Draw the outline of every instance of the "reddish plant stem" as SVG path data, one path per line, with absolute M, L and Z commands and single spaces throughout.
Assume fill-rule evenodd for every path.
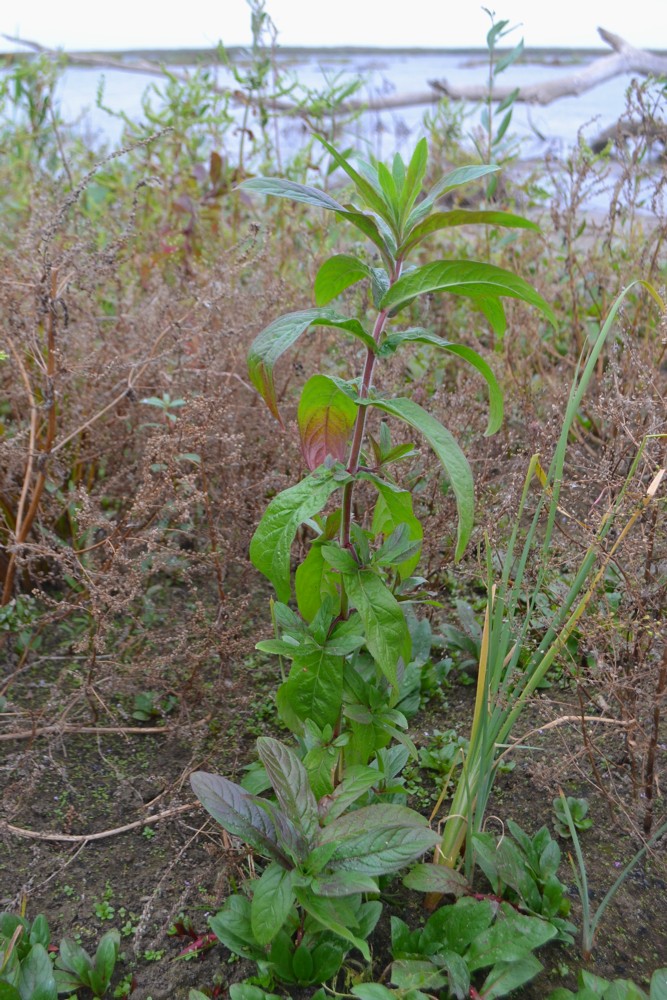
M 367 406 L 360 406 L 358 411 L 355 423 L 347 468 L 348 473 L 355 475 L 359 468 L 359 461 L 365 430 L 367 414 Z M 342 507 L 341 529 L 340 534 L 341 546 L 346 549 L 350 549 L 350 531 L 352 515 L 352 501 L 354 480 L 345 484 L 343 492 Z M 372 382 L 373 373 L 376 360 L 376 353 L 368 348 L 365 362 L 359 394 L 359 398 L 364 399 L 368 397 Z M 381 310 L 376 319 L 373 332 L 373 339 L 377 345 L 380 341 L 388 319 L 388 310 Z M 390 287 L 397 281 L 400 276 L 402 265 L 402 259 L 398 258 L 395 264 L 393 272 L 390 276 Z M 346 613 L 346 599 L 344 594 L 343 599 L 343 607 Z

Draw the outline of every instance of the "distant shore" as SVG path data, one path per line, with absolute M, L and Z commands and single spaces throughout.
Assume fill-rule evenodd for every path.
M 280 61 L 301 60 L 305 58 L 334 58 L 339 61 L 367 56 L 463 56 L 484 64 L 488 58 L 488 50 L 479 47 L 459 48 L 427 47 L 397 48 L 380 48 L 367 46 L 307 47 L 277 46 L 276 55 Z M 168 65 L 210 64 L 219 60 L 222 51 L 218 48 L 194 49 L 142 49 L 71 51 L 71 55 L 102 58 L 107 57 L 126 60 L 146 60 Z M 571 49 L 555 47 L 538 47 L 526 48 L 520 60 L 521 64 L 555 65 L 576 65 L 607 54 L 609 49 L 601 47 Z M 27 51 L 0 52 L 0 64 L 10 65 L 35 53 Z M 248 55 L 248 50 L 241 46 L 224 47 L 224 52 L 233 61 L 242 63 Z M 667 55 L 667 50 L 653 50 L 657 54 Z

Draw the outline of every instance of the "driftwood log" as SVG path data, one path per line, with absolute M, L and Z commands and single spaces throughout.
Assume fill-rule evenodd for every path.
M 643 75 L 667 76 L 667 57 L 636 48 L 618 36 L 602 28 L 598 28 L 599 35 L 613 49 L 611 53 L 566 76 L 519 88 L 516 101 L 545 105 L 566 96 L 576 96 L 616 76 L 628 73 Z M 488 89 L 483 85 L 456 85 L 441 81 L 428 81 L 431 90 L 365 100 L 349 100 L 327 114 L 341 115 L 359 111 L 382 111 L 437 103 L 444 95 L 454 100 L 477 101 L 488 99 Z M 36 42 L 4 35 L 7 40 L 20 44 L 35 52 L 62 59 L 72 66 L 97 67 L 158 76 L 165 75 L 165 69 L 159 63 L 145 59 L 124 60 L 101 54 L 76 53 L 68 54 L 47 48 Z M 285 115 L 306 118 L 310 117 L 308 108 L 269 98 L 254 98 L 238 90 L 211 85 L 216 93 L 227 94 L 233 103 L 240 105 L 261 104 L 265 108 Z M 493 88 L 493 99 L 501 101 L 516 89 L 508 86 Z M 189 72 L 171 67 L 168 74 L 185 82 Z

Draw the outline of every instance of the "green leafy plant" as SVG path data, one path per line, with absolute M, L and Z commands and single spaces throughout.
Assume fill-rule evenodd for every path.
M 50 943 L 50 932 L 46 918 L 39 914 L 31 923 L 25 916 L 4 912 L 0 916 L 0 1000 L 57 1000 L 57 989 L 52 964 L 47 951 Z
M 532 952 L 557 936 L 556 927 L 538 917 L 521 914 L 507 902 L 497 906 L 484 899 L 460 898 L 455 904 L 441 908 L 432 915 L 421 930 L 411 931 L 401 919 L 392 916 L 391 926 L 393 962 L 390 977 L 391 982 L 400 989 L 416 991 L 409 996 L 421 998 L 445 987 L 450 995 L 462 1000 L 466 997 L 475 996 L 488 1000 L 503 996 L 532 979 L 543 967 Z M 395 997 L 391 991 L 382 993 L 357 986 L 353 992 L 363 1000 L 381 1000 L 383 996 Z M 490 969 L 481 985 L 471 989 L 473 977 L 481 969 Z
M 275 739 L 262 736 L 257 742 L 258 755 L 268 774 L 277 802 L 251 795 L 242 787 L 220 776 L 196 771 L 191 777 L 192 788 L 206 809 L 230 833 L 241 838 L 270 862 L 259 879 L 251 885 L 252 902 L 240 896 L 231 896 L 222 912 L 210 922 L 213 930 L 226 944 L 242 941 L 245 954 L 253 945 L 251 958 L 264 957 L 263 950 L 277 939 L 285 924 L 298 918 L 293 931 L 305 926 L 306 918 L 360 950 L 367 960 L 370 956 L 365 939 L 379 916 L 379 904 L 361 902 L 361 894 L 378 892 L 376 877 L 395 872 L 436 844 L 438 837 L 420 814 L 399 804 L 371 805 L 355 810 L 349 809 L 378 778 L 375 769 L 357 769 L 339 784 L 333 794 L 317 805 L 305 766 L 294 752 Z M 270 962 L 285 971 L 285 963 L 279 961 L 274 949 L 286 947 L 293 935 L 283 935 L 273 949 Z
M 378 705 L 368 705 L 367 691 L 352 689 L 364 672 L 387 704 L 398 699 L 399 673 L 410 658 L 410 635 L 400 603 L 416 587 L 412 574 L 418 564 L 423 531 L 414 513 L 410 492 L 399 487 L 389 468 L 415 448 L 411 443 L 393 447 L 387 430 L 364 452 L 368 412 L 374 409 L 422 433 L 440 460 L 450 480 L 459 513 L 455 556 L 462 555 L 473 525 L 473 482 L 469 464 L 449 430 L 411 399 L 381 395 L 372 389 L 376 365 L 414 343 L 451 353 L 473 366 L 487 382 L 490 402 L 489 434 L 497 429 L 502 418 L 502 399 L 496 379 L 486 362 L 471 347 L 455 344 L 422 327 L 396 328 L 395 317 L 423 294 L 444 291 L 470 298 L 500 334 L 505 330 L 503 296 L 518 298 L 538 307 L 553 322 L 550 307 L 523 279 L 494 266 L 467 260 L 441 260 L 415 268 L 407 264 L 410 255 L 433 233 L 456 226 L 485 224 L 534 228 L 530 222 L 504 212 L 437 211 L 437 200 L 445 193 L 495 171 L 493 166 L 470 166 L 453 171 L 421 196 L 427 161 L 426 141 L 421 140 L 407 166 L 397 155 L 391 165 L 359 162 L 357 169 L 325 140 L 319 139 L 335 163 L 354 184 L 356 201 L 343 204 L 319 189 L 279 179 L 254 178 L 243 183 L 243 188 L 324 208 L 363 233 L 381 259 L 382 267 L 352 254 L 337 254 L 322 264 L 314 283 L 316 307 L 282 316 L 260 333 L 249 350 L 249 375 L 274 415 L 280 419 L 274 383 L 274 367 L 281 355 L 312 327 L 328 326 L 361 344 L 365 359 L 360 377 L 348 381 L 318 373 L 305 383 L 298 406 L 298 421 L 302 449 L 310 475 L 272 499 L 252 540 L 249 554 L 255 566 L 271 580 L 283 605 L 291 596 L 290 548 L 297 529 L 305 520 L 317 533 L 294 578 L 299 617 L 276 605 L 276 627 L 289 629 L 284 636 L 259 647 L 293 661 L 291 672 L 278 693 L 279 712 L 288 726 L 299 736 L 307 719 L 320 727 L 338 725 L 342 715 L 354 737 L 342 750 L 343 759 L 358 763 L 361 732 L 368 736 Z M 369 283 L 375 314 L 372 326 L 339 312 L 328 304 L 361 280 Z M 366 529 L 352 518 L 354 487 L 362 481 L 378 494 Z M 335 493 L 339 495 L 337 510 L 324 519 L 321 513 Z
M 495 892 L 514 904 L 549 921 L 558 929 L 558 940 L 573 944 L 576 927 L 567 919 L 571 906 L 566 887 L 557 876 L 561 860 L 561 852 L 557 843 L 551 836 L 547 827 L 543 827 L 531 838 L 515 821 L 507 820 L 507 833 L 498 839 L 487 832 L 475 833 L 472 838 L 476 862 L 485 874 Z
M 481 641 L 475 707 L 468 749 L 450 806 L 438 860 L 452 867 L 457 866 L 465 839 L 481 831 L 486 807 L 498 766 L 507 752 L 508 739 L 529 698 L 538 687 L 579 624 L 619 547 L 654 499 L 665 470 L 659 471 L 623 524 L 619 525 L 627 495 L 646 443 L 640 447 L 620 493 L 605 514 L 580 563 L 577 572 L 537 641 L 530 633 L 534 623 L 534 608 L 548 571 L 550 546 L 557 517 L 566 451 L 573 423 L 621 303 L 633 285 L 619 295 L 588 354 L 580 363 L 571 391 L 556 450 L 548 472 L 543 470 L 536 454 L 531 460 L 517 514 L 502 565 L 499 581 L 491 550 L 487 545 L 487 606 Z M 523 516 L 532 480 L 537 477 L 543 491 L 521 545 L 517 545 L 523 530 Z M 538 566 L 536 576 L 527 593 L 525 576 L 528 565 Z M 665 305 L 651 285 L 640 282 L 664 311 Z M 466 870 L 470 873 L 474 855 L 471 843 L 465 853 Z M 541 541 L 537 530 L 545 520 Z
M 667 830 L 667 822 L 663 823 L 660 827 L 624 868 L 602 899 L 594 913 L 591 912 L 587 872 L 584 857 L 579 840 L 577 829 L 569 805 L 569 799 L 561 792 L 562 809 L 573 843 L 577 866 L 570 855 L 570 860 L 582 907 L 582 928 L 581 941 L 582 955 L 586 961 L 591 957 L 599 924 L 609 904 L 630 873 L 651 847 Z
M 392 467 L 416 450 L 413 442 L 392 442 L 387 416 L 422 434 L 444 467 L 458 508 L 454 557 L 461 557 L 473 528 L 473 477 L 468 461 L 450 431 L 410 398 L 381 394 L 372 387 L 377 365 L 415 344 L 445 352 L 471 365 L 487 383 L 490 407 L 487 434 L 497 430 L 502 420 L 502 394 L 491 368 L 476 351 L 419 326 L 399 325 L 398 316 L 425 294 L 444 292 L 467 297 L 501 336 L 505 329 L 504 297 L 523 300 L 555 322 L 551 308 L 523 279 L 499 267 L 470 260 L 439 260 L 417 267 L 407 261 L 435 233 L 464 225 L 536 228 L 530 221 L 501 211 L 438 211 L 438 201 L 445 193 L 495 172 L 493 164 L 458 168 L 422 192 L 427 165 L 427 142 L 421 139 L 408 163 L 395 155 L 391 165 L 352 161 L 319 136 L 332 164 L 353 183 L 353 201 L 343 203 L 315 188 L 284 179 L 254 178 L 242 184 L 243 189 L 304 203 L 332 213 L 370 241 L 373 257 L 337 254 L 322 263 L 314 281 L 315 306 L 277 318 L 255 338 L 248 355 L 249 376 L 275 417 L 282 422 L 274 380 L 275 363 L 311 328 L 326 326 L 354 340 L 364 355 L 360 375 L 347 380 L 328 374 L 313 374 L 301 391 L 297 414 L 302 453 L 310 474 L 271 500 L 250 543 L 251 561 L 273 584 L 279 601 L 271 604 L 275 637 L 258 643 L 258 649 L 292 663 L 277 691 L 278 714 L 298 740 L 298 753 L 262 737 L 257 752 L 279 804 L 252 795 L 227 779 L 199 772 L 191 778 L 196 795 L 219 822 L 270 860 L 260 879 L 249 885 L 251 900 L 232 896 L 211 927 L 233 949 L 268 965 L 284 981 L 321 981 L 322 969 L 297 958 L 304 932 L 332 934 L 370 958 L 365 938 L 379 916 L 380 904 L 362 902 L 363 895 L 377 892 L 377 877 L 396 872 L 437 840 L 423 818 L 400 803 L 374 804 L 384 771 L 392 795 L 405 792 L 387 755 L 393 741 L 416 759 L 416 750 L 406 733 L 407 715 L 419 705 L 419 671 L 429 657 L 430 637 L 403 605 L 418 598 L 423 581 L 416 574 L 424 531 L 413 509 L 411 492 L 399 486 Z M 371 322 L 340 312 L 329 304 L 363 280 L 369 287 Z M 297 530 L 305 521 L 314 536 L 292 582 L 291 548 Z M 355 488 L 362 483 L 376 496 L 370 509 L 353 517 Z M 384 421 L 378 434 L 366 433 L 369 412 L 378 410 Z M 259 770 L 252 778 L 255 789 L 267 787 Z M 237 928 L 243 920 L 248 932 L 240 942 Z M 297 611 L 287 605 L 294 592 Z
M 548 1000 L 600 1000 L 663 1000 L 667 995 L 667 968 L 661 968 L 655 971 L 651 979 L 649 995 L 630 980 L 618 979 L 611 982 L 584 969 L 579 970 L 578 977 L 578 989 L 576 993 L 564 988 L 559 988 L 550 994 Z
M 106 932 L 100 940 L 95 954 L 92 958 L 83 947 L 67 937 L 61 941 L 59 951 L 55 964 L 55 977 L 59 993 L 74 992 L 81 987 L 88 987 L 95 997 L 102 997 L 108 989 L 118 956 L 120 941 L 120 933 L 115 929 Z
M 593 821 L 588 815 L 589 806 L 587 799 L 568 796 L 565 801 L 562 797 L 558 797 L 553 800 L 554 820 L 554 826 L 558 834 L 563 837 L 570 837 L 570 829 L 564 805 L 566 800 L 572 822 L 578 832 L 588 829 L 593 825 Z
M 142 721 L 150 721 L 168 714 L 174 710 L 178 703 L 178 699 L 176 695 L 172 694 L 167 694 L 162 696 L 158 693 L 153 691 L 143 691 L 135 694 L 133 707 L 132 718 Z
M 519 91 L 518 87 L 510 91 L 494 106 L 497 99 L 494 93 L 498 77 L 513 65 L 523 53 L 524 43 L 523 38 L 510 50 L 502 55 L 497 52 L 499 43 L 515 29 L 509 26 L 509 20 L 495 21 L 494 13 L 487 8 L 483 8 L 491 19 L 491 25 L 486 37 L 488 56 L 488 88 L 481 115 L 482 140 L 474 138 L 474 144 L 483 162 L 492 162 L 505 163 L 516 155 L 507 146 L 507 133 L 512 118 L 514 107 Z M 487 182 L 486 194 L 488 199 L 493 199 L 496 192 L 498 177 L 494 174 Z M 495 117 L 501 115 L 500 123 L 496 124 Z

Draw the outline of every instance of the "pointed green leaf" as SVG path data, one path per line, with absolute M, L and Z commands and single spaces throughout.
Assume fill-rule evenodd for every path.
M 382 580 L 372 570 L 359 570 L 355 574 L 344 574 L 344 585 L 350 601 L 357 610 L 363 622 L 367 646 L 378 667 L 394 689 L 398 690 L 398 679 L 397 670 L 399 657 L 403 656 L 405 662 L 409 662 L 410 635 L 400 605 Z
M 528 954 L 519 959 L 512 961 L 501 961 L 496 964 L 487 977 L 481 989 L 480 994 L 486 1000 L 495 1000 L 495 998 L 505 996 L 531 980 L 542 971 L 543 966 L 535 956 Z
M 322 465 L 328 456 L 342 463 L 346 456 L 349 439 L 357 414 L 357 405 L 349 396 L 339 388 L 335 381 L 324 375 L 315 375 L 309 379 L 303 388 L 299 404 L 297 417 L 301 441 L 302 452 L 307 465 L 311 471 Z
M 443 864 L 424 863 L 415 866 L 403 879 L 404 885 L 409 888 L 422 892 L 453 895 L 457 897 L 465 895 L 469 890 L 469 884 L 466 878 L 459 872 L 454 870 Z
M 18 994 L 22 1000 L 57 1000 L 57 990 L 52 965 L 45 947 L 38 943 L 33 945 L 25 959 L 21 963 L 18 981 Z
M 344 208 L 325 192 L 315 188 L 287 180 L 278 178 L 254 177 L 240 183 L 239 188 L 267 195 L 285 198 L 294 201 L 308 204 L 331 211 L 340 211 Z
M 280 421 L 273 378 L 273 370 L 278 359 L 312 326 L 328 326 L 338 329 L 360 341 L 370 350 L 375 351 L 375 342 L 358 320 L 348 318 L 329 308 L 323 307 L 289 313 L 277 319 L 259 333 L 250 346 L 248 354 L 248 370 L 250 379 L 264 399 L 274 416 Z
M 221 776 L 200 771 L 192 773 L 190 780 L 194 793 L 207 811 L 225 830 L 253 847 L 262 855 L 276 861 L 286 868 L 291 868 L 291 863 L 278 844 L 277 832 L 273 821 L 265 811 L 255 804 L 252 797 L 240 786 Z
M 60 943 L 58 960 L 58 965 L 68 971 L 75 973 L 83 983 L 87 983 L 93 964 L 91 959 L 87 952 L 77 943 L 70 938 L 63 938 Z
M 505 297 L 518 299 L 538 308 L 555 327 L 557 321 L 550 306 L 526 281 L 509 271 L 486 263 L 464 260 L 434 261 L 406 273 L 394 283 L 385 295 L 381 304 L 383 309 L 396 311 L 420 294 L 446 291 L 455 294 L 469 296 L 472 300 Z
M 428 146 L 426 140 L 423 136 L 416 145 L 407 170 L 401 202 L 401 224 L 404 225 L 407 218 L 412 209 L 416 199 L 421 191 L 426 171 L 428 155 Z
M 249 553 L 252 564 L 272 582 L 280 601 L 285 602 L 289 600 L 291 592 L 290 581 L 290 553 L 293 540 L 299 525 L 321 511 L 330 496 L 340 485 L 333 477 L 332 470 L 319 468 L 299 483 L 277 495 L 269 504 L 251 540 Z
M 503 903 L 492 927 L 482 933 L 472 942 L 466 957 L 471 972 L 491 965 L 497 962 L 507 962 L 521 960 L 532 951 L 558 935 L 556 927 L 538 917 L 520 914 L 507 903 Z
M 450 432 L 420 406 L 406 397 L 390 400 L 371 399 L 367 400 L 359 400 L 360 405 L 371 405 L 399 418 L 422 433 L 426 438 L 446 471 L 456 498 L 458 521 L 457 544 L 454 558 L 459 559 L 464 551 L 472 531 L 474 515 L 474 490 L 472 473 L 468 461 Z
M 317 805 L 310 786 L 307 773 L 302 763 L 293 751 L 276 739 L 268 737 L 260 737 L 257 741 L 258 754 L 266 770 L 280 805 L 293 824 L 301 831 L 307 843 L 312 843 L 319 829 Z
M 342 782 L 336 786 L 326 806 L 325 821 L 330 822 L 337 818 L 347 811 L 351 805 L 381 780 L 378 769 L 360 765 L 347 768 Z
M 340 937 L 359 949 L 366 961 L 370 961 L 370 954 L 367 943 L 352 932 L 346 924 L 348 917 L 347 909 L 340 906 L 341 900 L 325 897 L 316 896 L 310 891 L 304 887 L 295 887 L 295 894 L 299 903 L 316 921 Z
M 288 679 L 278 688 L 277 701 L 281 715 L 292 730 L 302 733 L 304 721 L 310 719 L 321 729 L 326 725 L 335 725 L 339 716 L 342 699 L 343 673 L 343 657 L 330 655 L 325 648 L 318 648 L 294 658 L 294 662 Z
M 328 259 L 320 268 L 316 276 L 314 286 L 315 299 L 317 306 L 324 306 L 334 299 L 344 290 L 363 279 L 371 277 L 371 268 L 353 255 L 339 254 Z
M 292 873 L 272 862 L 264 871 L 259 879 L 253 883 L 253 892 L 250 911 L 251 925 L 255 939 L 261 945 L 267 945 L 276 936 L 283 926 L 295 900 L 292 889 Z
M 381 826 L 386 828 L 397 827 L 427 827 L 427 821 L 425 817 L 409 807 L 393 803 L 380 805 L 375 804 L 357 809 L 340 816 L 333 821 L 328 823 L 320 832 L 320 843 L 336 843 L 348 837 L 355 837 L 359 835 L 375 831 Z
M 94 961 L 95 971 L 102 987 L 101 993 L 105 992 L 108 986 L 112 976 L 118 956 L 120 944 L 120 935 L 119 931 L 112 929 L 104 934 L 101 939 L 97 948 Z
M 423 526 L 413 512 L 412 497 L 409 491 L 402 490 L 370 473 L 362 473 L 360 477 L 372 482 L 378 490 L 379 496 L 373 513 L 372 530 L 374 534 L 382 534 L 386 537 L 401 524 L 408 525 L 410 541 L 420 544 L 423 538 Z M 413 573 L 419 563 L 421 548 L 418 552 L 397 567 L 401 580 L 405 579 Z
M 354 871 L 347 871 L 341 870 L 323 875 L 312 882 L 312 890 L 319 895 L 333 897 L 342 897 L 364 893 L 377 893 L 378 889 L 377 882 L 370 876 Z
M 521 216 L 501 211 L 473 210 L 458 209 L 449 211 L 434 213 L 416 226 L 410 231 L 400 247 L 400 252 L 405 254 L 429 235 L 437 231 L 447 228 L 469 225 L 486 225 L 510 228 L 521 228 L 539 232 L 540 228 L 537 224 Z
M 442 177 L 429 191 L 427 200 L 431 204 L 448 192 L 454 189 L 493 173 L 497 172 L 501 168 L 496 164 L 477 164 L 457 168 Z
M 464 345 L 453 344 L 422 328 L 413 328 L 387 335 L 379 352 L 381 356 L 393 353 L 401 344 L 414 342 L 425 343 L 461 357 L 478 371 L 483 376 L 487 383 L 489 391 L 489 420 L 486 432 L 487 436 L 497 431 L 502 423 L 503 415 L 503 395 L 493 372 L 487 362 L 473 349 Z
M 373 876 L 395 873 L 437 845 L 441 838 L 437 832 L 428 828 L 405 827 L 401 828 L 377 829 L 373 832 L 348 839 L 337 845 L 330 864 L 332 868 L 358 872 Z
M 327 149 L 334 161 L 352 180 L 357 190 L 368 206 L 382 218 L 386 219 L 388 211 L 385 201 L 373 185 L 354 169 L 349 161 L 321 136 L 315 135 L 319 142 Z
M 334 607 L 337 613 L 339 606 L 339 596 L 332 575 L 331 567 L 324 560 L 322 554 L 322 545 L 315 542 L 311 546 L 306 557 L 297 567 L 295 575 L 295 590 L 298 608 L 300 613 L 305 620 L 309 622 L 314 618 L 320 608 L 323 596 L 328 595 L 334 599 Z

